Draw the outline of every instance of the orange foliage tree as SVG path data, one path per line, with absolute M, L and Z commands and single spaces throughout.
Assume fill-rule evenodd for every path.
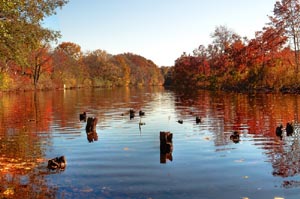
M 56 47 L 53 53 L 53 77 L 55 81 L 59 84 L 63 84 L 67 86 L 68 87 L 81 87 L 83 84 L 85 79 L 88 78 L 88 72 L 85 65 L 83 63 L 82 58 L 83 54 L 81 51 L 81 47 L 77 44 L 70 42 L 63 42 Z
M 300 53 L 300 34 L 299 36 L 300 28 L 300 4 L 299 0 L 283 0 L 279 1 L 276 1 L 273 12 L 275 16 L 270 16 L 271 24 L 278 30 L 282 31 L 284 34 L 286 36 L 291 40 L 294 53 L 295 63 L 295 71 L 296 75 L 298 75 L 300 62 L 299 63 Z
M 208 85 L 212 88 L 216 89 L 247 90 L 251 89 L 260 90 L 277 90 L 281 89 L 285 90 L 289 88 L 297 92 L 300 92 L 299 80 L 298 75 L 300 63 L 300 38 L 299 34 L 300 30 L 300 4 L 299 0 L 281 0 L 275 2 L 273 13 L 274 15 L 269 17 L 270 21 L 261 31 L 256 32 L 255 38 L 249 40 L 241 37 L 225 26 L 218 26 L 211 35 L 214 41 L 205 48 L 202 44 L 198 49 L 194 50 L 194 55 L 184 55 L 177 59 L 174 68 L 172 79 L 176 86 L 194 87 Z M 209 73 L 204 73 L 199 70 L 200 64 L 207 65 Z M 202 61 L 195 61 L 198 57 L 203 57 Z M 292 61 L 292 54 L 294 54 L 294 58 Z M 290 70 L 294 67 L 294 71 Z M 207 81 L 206 85 L 203 81 Z M 203 75 L 203 78 L 198 78 Z
M 185 87 L 194 88 L 200 86 L 202 81 L 205 82 L 205 75 L 207 75 L 209 71 L 208 66 L 208 64 L 205 57 L 200 56 L 194 56 L 183 54 L 182 56 L 175 61 L 174 72 L 174 83 L 179 87 Z
M 52 58 L 52 57 L 49 51 L 50 47 L 48 45 L 44 45 L 39 48 L 31 53 L 29 60 L 30 66 L 27 71 L 29 71 L 26 73 L 33 77 L 33 83 L 35 87 L 36 88 L 41 75 L 45 73 L 46 74 L 51 74 L 53 69 Z
M 287 37 L 283 33 L 283 31 L 277 29 L 272 26 L 264 27 L 262 31 L 257 32 L 255 38 L 249 41 L 247 38 L 243 38 L 224 26 L 221 26 L 216 28 L 212 36 L 214 38 L 213 43 L 206 48 L 202 45 L 193 51 L 195 55 L 188 55 L 184 54 L 175 61 L 173 80 L 176 86 L 196 88 L 199 87 L 208 87 L 216 89 L 244 90 L 255 89 L 274 89 L 275 86 L 280 87 L 283 85 L 277 83 L 280 76 L 278 67 L 282 66 L 282 63 L 290 63 L 290 55 L 286 58 L 282 56 L 287 54 L 287 49 L 285 45 L 287 41 Z

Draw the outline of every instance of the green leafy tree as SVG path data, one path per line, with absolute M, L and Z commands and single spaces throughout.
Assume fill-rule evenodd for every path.
M 46 43 L 54 40 L 59 36 L 59 32 L 47 29 L 42 27 L 42 23 L 45 18 L 54 14 L 56 14 L 56 9 L 66 4 L 68 0 L 1 0 L 0 5 L 0 55 L 1 71 L 8 70 L 9 62 L 13 61 L 19 64 L 22 68 L 22 72 L 24 72 L 26 66 L 28 66 L 28 58 L 31 52 L 34 51 L 42 46 Z

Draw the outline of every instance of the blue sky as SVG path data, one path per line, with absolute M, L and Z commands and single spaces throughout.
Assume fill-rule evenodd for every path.
M 151 60 L 159 66 L 169 66 L 173 65 L 175 60 L 184 52 L 190 53 L 201 44 L 207 46 L 211 41 L 210 34 L 215 30 L 216 26 L 224 25 L 231 29 L 243 37 L 253 38 L 255 31 L 259 31 L 269 21 L 267 16 L 272 15 L 272 11 L 276 0 L 71 0 L 62 9 L 57 11 L 57 15 L 51 17 L 46 20 L 44 25 L 52 29 L 61 31 L 62 37 L 58 42 L 72 42 L 81 46 L 83 52 L 99 49 L 107 51 L 108 53 L 115 54 L 129 52 L 140 55 Z

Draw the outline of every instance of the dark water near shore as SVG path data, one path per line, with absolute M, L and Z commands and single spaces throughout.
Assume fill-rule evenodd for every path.
M 275 129 L 278 124 L 285 124 L 290 121 L 298 122 L 300 96 L 276 94 L 251 94 L 213 93 L 206 91 L 186 93 L 170 91 L 159 87 L 151 88 L 124 88 L 108 90 L 99 89 L 89 90 L 71 90 L 48 92 L 27 92 L 16 94 L 0 93 L 0 198 L 101 198 L 182 199 L 217 199 L 221 198 L 278 199 L 298 199 L 300 195 L 300 139 L 297 131 L 293 136 L 280 138 L 275 136 Z M 159 135 L 160 131 L 170 131 L 173 135 L 173 144 L 172 161 L 161 158 Z M 87 137 L 85 129 L 86 123 L 79 121 L 79 114 L 86 110 L 88 116 L 99 118 L 95 137 Z M 48 159 L 65 155 L 68 163 L 64 171 L 48 171 L 47 166 Z M 144 110 L 146 115 L 139 118 L 138 114 L 131 120 L 127 114 L 130 108 L 137 111 Z M 233 131 L 240 131 L 240 141 L 236 143 L 229 139 Z M 201 124 L 196 124 L 195 116 L 203 118 Z M 182 120 L 182 124 L 177 123 Z

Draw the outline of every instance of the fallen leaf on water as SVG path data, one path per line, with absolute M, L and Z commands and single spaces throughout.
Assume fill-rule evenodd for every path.
M 282 197 L 274 197 L 274 199 L 285 199 Z
M 244 197 L 241 199 L 250 199 L 248 197 Z
M 210 139 L 211 138 L 207 136 L 202 139 L 209 141 Z
M 123 149 L 124 151 L 128 151 L 130 149 L 128 147 L 124 147 Z
M 3 194 L 6 195 L 13 195 L 14 194 L 14 190 L 11 188 L 7 188 L 4 192 Z
M 244 179 L 248 179 L 250 177 L 248 176 L 243 176 Z
M 39 163 L 47 162 L 48 161 L 44 158 L 38 158 L 35 160 Z

